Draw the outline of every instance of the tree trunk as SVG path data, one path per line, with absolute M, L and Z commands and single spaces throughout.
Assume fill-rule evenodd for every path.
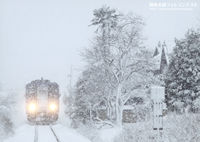
M 108 119 L 112 120 L 111 119 L 111 107 L 109 99 L 107 102 L 107 115 Z
M 90 122 L 92 122 L 92 106 L 90 105 L 89 115 L 90 117 Z
M 122 102 L 121 89 L 122 88 L 121 84 L 119 84 L 117 89 L 116 104 L 116 124 L 120 127 L 122 127 L 123 111 L 123 106 Z

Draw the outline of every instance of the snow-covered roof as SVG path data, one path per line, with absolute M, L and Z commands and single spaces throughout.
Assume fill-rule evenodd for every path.
M 168 50 L 166 45 L 162 47 L 165 53 L 166 61 L 167 61 L 167 65 L 169 65 L 169 55 Z
M 169 60 L 167 47 L 164 42 L 162 46 L 161 45 L 157 47 L 156 48 L 153 56 L 153 60 L 155 64 L 155 69 L 157 70 L 161 70 L 160 66 L 161 67 L 162 56 L 164 56 L 166 61 L 167 65 L 169 65 Z
M 160 52 L 155 56 L 153 58 L 155 65 L 156 70 L 160 70 L 161 58 L 161 52 Z

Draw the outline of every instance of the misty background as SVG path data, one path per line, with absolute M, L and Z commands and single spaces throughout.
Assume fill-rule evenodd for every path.
M 17 0 L 0 0 L 0 83 L 4 89 L 24 90 L 26 83 L 36 79 L 40 79 L 41 77 L 57 82 L 60 86 L 61 91 L 65 91 L 66 87 L 69 82 L 69 77 L 71 65 L 73 70 L 73 82 L 84 67 L 80 53 L 85 47 L 89 46 L 93 36 L 94 31 L 93 27 L 89 27 L 93 12 L 94 9 L 99 8 L 103 5 L 107 5 L 112 8 L 116 8 L 125 13 L 135 13 L 143 17 L 146 24 L 144 31 L 144 35 L 147 39 L 145 45 L 152 49 L 156 46 L 159 40 L 163 41 L 165 40 L 169 50 L 172 50 L 174 39 L 175 37 L 180 38 L 184 35 L 188 28 L 194 28 L 199 24 L 198 17 L 200 14 L 200 8 L 198 7 L 190 11 L 162 11 L 156 10 L 154 11 L 149 9 L 149 0 L 94 0 L 75 0 L 71 1 L 67 0 Z

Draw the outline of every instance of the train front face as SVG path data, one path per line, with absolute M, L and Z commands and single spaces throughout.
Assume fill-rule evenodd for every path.
M 57 100 L 55 99 L 50 99 L 50 101 L 48 101 L 47 105 L 44 105 L 44 104 L 40 102 L 40 99 L 34 100 L 35 99 L 31 100 L 27 103 L 27 117 L 28 121 L 36 123 L 40 123 L 43 124 L 48 123 L 46 124 L 57 121 L 58 117 L 58 113 L 59 105 Z
M 27 113 L 27 117 L 28 121 L 32 122 L 33 123 L 44 124 L 48 124 L 54 122 L 58 119 L 59 105 L 59 100 L 58 95 L 48 95 L 50 94 L 48 88 L 48 86 L 39 86 L 37 89 L 36 95 L 32 98 L 27 99 L 27 103 L 26 101 L 27 107 L 26 106 Z

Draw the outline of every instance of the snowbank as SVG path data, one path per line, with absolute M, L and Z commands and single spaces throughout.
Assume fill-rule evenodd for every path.
M 100 141 L 105 142 L 114 142 L 116 138 L 117 138 L 121 135 L 122 129 L 118 128 L 119 127 L 115 127 L 113 128 L 101 129 L 99 133 L 99 135 Z
M 26 142 L 33 141 L 34 135 L 34 127 L 29 125 L 22 125 L 22 126 L 15 130 L 15 135 L 12 136 L 5 140 L 4 142 Z
M 61 142 L 63 141 L 64 142 L 64 141 L 77 142 L 90 142 L 90 140 L 89 140 L 75 131 L 75 130 L 65 127 L 62 125 L 59 124 L 54 126 L 53 127 Z

